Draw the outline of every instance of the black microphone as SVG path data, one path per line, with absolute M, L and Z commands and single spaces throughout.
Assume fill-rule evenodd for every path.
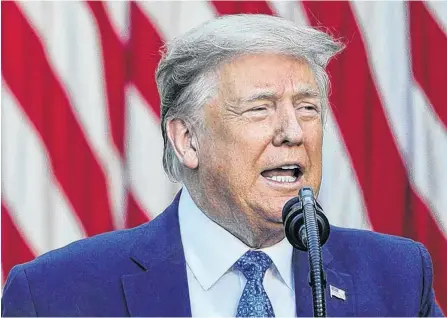
M 303 251 L 308 251 L 307 236 L 305 228 L 305 207 L 310 209 L 311 208 L 315 211 L 317 224 L 318 224 L 318 231 L 320 242 L 320 246 L 323 246 L 326 242 L 330 233 L 330 227 L 328 219 L 324 214 L 321 206 L 315 198 L 312 189 L 307 187 L 304 187 L 299 191 L 298 196 L 293 198 L 286 203 L 282 211 L 282 217 L 286 236 L 290 243 L 296 248 Z
M 284 227 L 286 236 L 290 243 L 296 248 L 303 251 L 308 251 L 309 263 L 309 273 L 308 282 L 312 290 L 313 307 L 314 317 L 326 317 L 326 304 L 325 299 L 326 277 L 323 267 L 321 250 L 321 246 L 327 241 L 330 232 L 330 228 L 328 220 L 324 214 L 321 207 L 315 198 L 312 189 L 308 187 L 304 187 L 299 191 L 298 196 L 288 201 L 285 205 L 282 212 Z

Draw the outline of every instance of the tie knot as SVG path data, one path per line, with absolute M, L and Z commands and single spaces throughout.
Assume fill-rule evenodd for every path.
M 247 251 L 235 264 L 235 268 L 241 271 L 248 280 L 254 279 L 258 279 L 262 280 L 266 271 L 271 265 L 272 261 L 268 255 L 263 252 L 259 251 Z

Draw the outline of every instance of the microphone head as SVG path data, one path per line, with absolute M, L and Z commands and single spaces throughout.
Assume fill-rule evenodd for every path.
M 286 236 L 290 243 L 296 248 L 303 251 L 307 251 L 307 243 L 302 235 L 305 223 L 303 206 L 306 204 L 312 204 L 315 208 L 320 240 L 320 246 L 324 245 L 328 239 L 330 232 L 330 225 L 328 219 L 324 214 L 321 205 L 315 199 L 313 191 L 310 187 L 304 187 L 299 190 L 298 196 L 291 199 L 284 205 L 282 212 L 282 217 Z
M 294 205 L 298 203 L 301 204 L 300 199 L 299 197 L 293 197 L 293 198 L 286 202 L 286 203 L 283 208 L 282 213 L 283 224 L 285 221 L 285 220 L 291 211 L 291 209 Z
M 285 233 L 286 237 L 293 247 L 303 251 L 307 251 L 306 242 L 303 242 L 300 231 L 301 228 L 304 228 L 304 214 L 302 211 L 302 203 L 299 197 L 294 197 L 287 202 L 283 208 L 282 214 Z

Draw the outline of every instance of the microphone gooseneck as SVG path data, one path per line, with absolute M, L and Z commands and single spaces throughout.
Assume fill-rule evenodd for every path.
M 325 291 L 326 285 L 326 279 L 322 264 L 321 247 L 327 241 L 330 231 L 330 225 L 319 204 L 315 199 L 312 189 L 308 187 L 304 187 L 299 191 L 298 196 L 288 201 L 285 205 L 282 212 L 284 226 L 286 236 L 290 243 L 296 248 L 303 251 L 308 251 L 309 261 L 309 284 L 312 289 L 314 312 L 314 317 L 326 317 Z

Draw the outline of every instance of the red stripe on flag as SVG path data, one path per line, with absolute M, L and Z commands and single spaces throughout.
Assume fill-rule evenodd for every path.
M 69 101 L 49 64 L 42 45 L 38 37 L 14 1 L 2 3 L 2 71 L 5 81 L 19 102 L 21 106 L 41 136 L 49 154 L 53 171 L 84 227 L 87 234 L 92 235 L 113 229 L 113 225 L 109 205 L 105 177 L 88 144 L 81 128 L 75 117 Z
M 237 14 L 243 13 L 258 14 L 263 14 L 274 15 L 273 11 L 269 6 L 267 2 L 263 1 L 225 1 L 211 0 L 212 4 L 213 4 L 220 15 Z
M 1 247 L 1 256 L 2 260 L 1 264 L 4 277 L 3 282 L 13 266 L 30 261 L 36 257 L 28 246 L 25 240 L 16 226 L 10 215 L 10 213 L 2 201 L 1 206 L 1 238 L 2 242 Z
M 107 90 L 108 109 L 113 140 L 121 155 L 124 155 L 124 136 L 125 114 L 125 105 L 124 88 L 126 80 L 126 62 L 125 49 L 123 44 L 115 32 L 106 12 L 104 7 L 104 3 L 95 1 L 88 1 L 87 3 L 93 14 L 100 32 L 103 61 L 104 61 L 104 77 Z
M 155 116 L 160 117 L 160 102 L 154 74 L 161 57 L 160 52 L 163 42 L 156 29 L 147 17 L 135 2 L 132 2 L 130 10 L 131 22 L 131 34 L 129 46 L 130 78 L 145 100 L 150 106 Z
M 426 6 L 421 1 L 409 1 L 409 7 L 412 62 L 412 67 L 415 79 L 421 86 L 435 111 L 447 128 L 447 36 L 431 15 Z
M 128 45 L 129 77 L 129 81 L 133 83 L 148 105 L 153 115 L 158 119 L 160 118 L 160 102 L 155 77 L 155 72 L 161 57 L 160 52 L 163 42 L 155 27 L 136 3 L 132 1 L 130 5 L 130 39 Z M 127 199 L 127 208 L 126 227 L 134 227 L 150 220 L 147 215 L 138 203 L 132 193 L 129 193 Z
M 330 63 L 328 70 L 331 77 L 332 89 L 331 102 L 335 107 L 333 111 L 350 155 L 362 189 L 370 220 L 374 229 L 381 232 L 410 237 L 425 244 L 433 257 L 435 277 L 434 285 L 441 304 L 447 310 L 447 286 L 443 282 L 447 281 L 447 252 L 447 242 L 430 212 L 410 185 L 406 170 L 398 151 L 369 68 L 364 44 L 349 2 L 302 2 L 312 26 L 316 26 L 322 23 L 325 29 L 334 30 L 341 36 L 349 40 L 346 50 L 336 59 Z
M 105 71 L 105 79 L 107 87 L 107 92 L 109 109 L 109 113 L 114 141 L 122 157 L 125 158 L 124 141 L 125 109 L 125 99 L 124 90 L 127 80 L 127 63 L 126 59 L 127 47 L 121 41 L 112 26 L 104 7 L 104 3 L 93 1 L 88 1 L 88 4 L 94 15 L 100 31 Z M 150 220 L 149 219 L 135 200 L 132 193 L 127 192 L 127 208 L 125 220 L 125 228 L 137 226 Z
M 132 194 L 130 193 L 128 194 L 127 203 L 128 204 L 127 217 L 125 223 L 126 228 L 131 228 L 142 224 L 149 221 L 149 220 L 148 216 L 144 213 L 142 208 L 139 205 Z

